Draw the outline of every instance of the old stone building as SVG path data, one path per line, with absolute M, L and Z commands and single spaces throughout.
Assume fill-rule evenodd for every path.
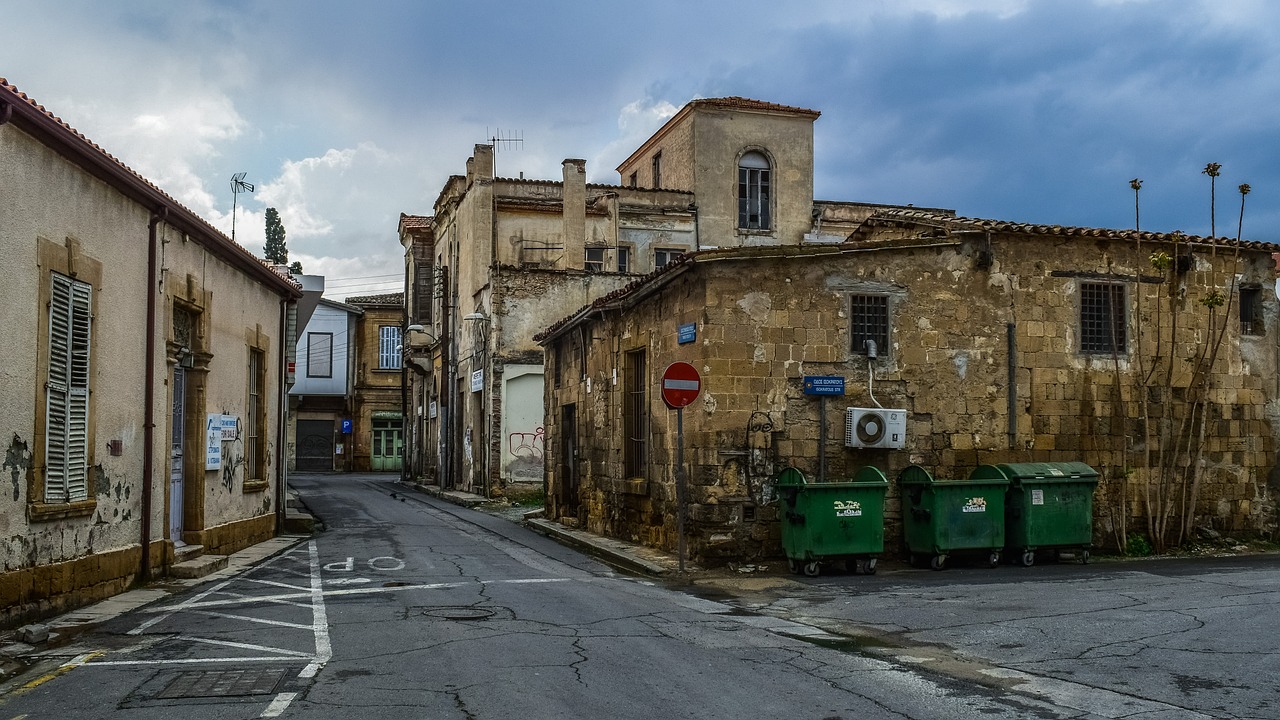
M 565 159 L 560 181 L 497 177 L 493 145 L 477 145 L 464 175 L 451 177 L 439 194 L 432 216 L 403 215 L 399 228 L 405 256 L 411 327 L 406 337 L 415 426 L 409 431 L 411 464 L 415 470 L 446 485 L 492 495 L 511 482 L 543 483 L 545 453 L 543 352 L 532 336 L 587 303 L 616 291 L 639 276 L 658 271 L 683 254 L 713 247 L 839 242 L 878 206 L 853 203 L 813 203 L 812 195 L 814 110 L 731 97 L 695 100 L 687 105 L 619 166 L 621 185 L 587 184 L 585 161 Z
M 350 445 L 350 469 L 357 472 L 401 472 L 404 453 L 403 402 L 406 386 L 402 341 L 404 322 L 404 292 L 347 297 L 345 303 L 360 310 L 356 319 L 354 344 L 353 427 L 350 437 L 343 437 Z
M 6 264 L 5 282 L 0 287 L 0 318 L 8 336 L 0 352 L 0 431 L 4 431 L 6 489 L 0 501 L 0 625 L 76 607 L 118 592 L 139 578 L 155 576 L 193 553 L 226 554 L 273 536 L 283 513 L 282 424 L 287 326 L 302 292 L 296 283 L 266 265 L 8 83 L 0 79 L 0 241 Z
M 1095 526 L 1098 544 L 1123 545 L 1125 532 L 1146 532 L 1156 494 L 1173 502 L 1171 528 L 1183 520 L 1182 493 L 1197 485 L 1192 522 L 1231 532 L 1273 532 L 1275 525 L 1276 303 L 1270 245 L 1170 235 L 973 220 L 910 210 L 881 210 L 840 245 L 721 250 L 698 253 L 574 314 L 540 337 L 549 356 L 547 431 L 550 515 L 608 536 L 675 549 L 674 414 L 659 398 L 659 377 L 670 362 L 688 361 L 702 373 L 703 393 L 684 416 L 690 547 L 701 558 L 756 558 L 781 552 L 772 483 L 778 469 L 791 465 L 816 478 L 824 451 L 829 479 L 848 477 L 865 464 L 879 467 L 891 477 L 912 462 L 927 467 L 938 477 L 965 478 L 979 463 L 1085 461 L 1102 472 Z M 846 447 L 846 407 L 904 410 L 906 431 L 899 447 Z M 820 418 L 817 398 L 804 393 L 805 376 L 844 377 L 847 393 Z M 896 484 L 890 489 L 887 538 L 899 537 Z M 832 432 L 826 450 L 818 445 L 823 421 Z M 1166 268 L 1152 267 L 1151 255 L 1176 259 Z M 1217 357 L 1211 366 L 1196 368 L 1206 352 Z
M 297 339 L 295 356 L 295 379 L 289 390 L 289 469 L 306 472 L 352 470 L 350 447 L 354 428 L 354 396 L 357 342 L 357 321 L 362 312 L 358 307 L 322 298 Z

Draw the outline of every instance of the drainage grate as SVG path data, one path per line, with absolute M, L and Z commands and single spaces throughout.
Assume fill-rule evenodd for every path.
M 156 698 L 171 699 L 218 697 L 237 697 L 272 694 L 284 676 L 286 670 L 278 668 L 255 668 L 251 669 L 207 671 L 194 671 L 181 673 L 158 694 Z

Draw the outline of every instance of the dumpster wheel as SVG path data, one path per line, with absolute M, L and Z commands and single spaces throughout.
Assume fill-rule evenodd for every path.
M 801 563 L 795 559 L 791 558 L 787 558 L 787 563 L 788 569 L 791 574 L 801 574 Z
M 868 559 L 859 559 L 854 561 L 854 573 L 871 575 L 876 573 L 877 565 L 877 558 L 870 558 Z
M 1025 550 L 1021 556 L 1021 564 L 1025 567 L 1032 567 L 1035 563 L 1036 555 L 1034 550 Z
M 947 556 L 943 554 L 939 554 L 932 557 L 930 561 L 930 567 L 934 570 L 941 570 L 945 568 L 946 564 Z
M 810 577 L 817 577 L 820 573 L 820 563 L 817 561 L 809 561 L 804 564 L 803 569 L 803 575 Z
M 988 559 L 989 567 L 994 568 L 998 567 L 1000 563 L 1001 555 L 998 550 L 996 551 L 992 551 Z
M 1079 557 L 1081 564 L 1087 565 L 1090 561 L 1090 554 L 1089 550 L 1084 550 L 1079 553 Z

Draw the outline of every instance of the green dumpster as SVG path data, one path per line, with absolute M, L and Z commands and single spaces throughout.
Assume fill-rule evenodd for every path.
M 975 479 L 1006 478 L 1010 484 L 1006 499 L 1006 545 L 1011 554 L 1025 566 L 1034 565 L 1037 551 L 1054 550 L 1056 554 L 1063 550 L 1072 550 L 1083 564 L 1089 561 L 1093 530 L 1093 494 L 1098 478 L 1097 472 L 1087 464 L 1079 462 L 1057 463 L 1017 463 L 981 466 L 970 476 Z
M 883 472 L 873 467 L 864 467 L 849 481 L 815 483 L 806 481 L 802 471 L 788 467 L 778 476 L 777 489 L 781 503 L 782 542 L 790 571 L 816 577 L 824 564 L 839 560 L 847 565 L 852 560 L 854 572 L 874 573 L 878 555 L 884 551 L 884 500 L 889 482 Z
M 913 464 L 902 471 L 898 479 L 902 496 L 902 513 L 905 539 L 913 565 L 927 557 L 933 570 L 941 570 L 945 567 L 948 557 L 955 554 L 984 554 L 993 568 L 999 564 L 1000 554 L 1005 545 L 1005 528 L 1004 505 L 1008 481 L 1003 477 L 962 480 L 937 480 L 924 468 Z

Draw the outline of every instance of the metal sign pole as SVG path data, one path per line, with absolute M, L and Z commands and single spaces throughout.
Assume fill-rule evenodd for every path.
M 683 408 L 679 407 L 677 411 L 677 426 L 676 489 L 678 512 L 678 550 L 679 572 L 682 577 L 685 572 L 686 542 L 685 535 L 686 504 L 685 500 L 686 490 L 686 483 L 683 453 Z
M 819 423 L 820 427 L 818 477 L 818 482 L 826 482 L 826 470 L 827 460 L 826 456 L 827 448 L 827 396 L 824 395 L 820 397 L 820 412 Z

